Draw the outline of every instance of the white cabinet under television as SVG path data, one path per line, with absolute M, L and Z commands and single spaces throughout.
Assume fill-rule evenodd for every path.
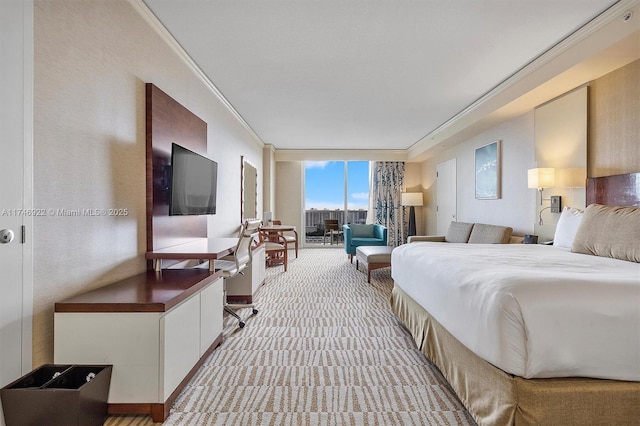
M 113 364 L 113 368 L 107 408 L 111 414 L 137 413 L 150 413 L 156 422 L 166 419 L 171 404 L 182 388 L 208 355 L 222 340 L 223 314 L 223 280 L 220 275 L 200 270 L 164 270 L 160 272 L 150 271 L 55 304 L 54 329 L 54 362 L 65 364 Z

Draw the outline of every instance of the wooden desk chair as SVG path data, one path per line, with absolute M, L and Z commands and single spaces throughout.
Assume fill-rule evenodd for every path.
M 295 254 L 296 259 L 298 256 L 298 236 L 297 231 L 291 231 L 295 235 L 288 234 L 284 232 L 282 234 L 287 242 L 287 246 L 288 248 L 290 244 L 294 244 Z M 273 223 L 275 225 L 280 225 L 282 224 L 280 220 L 274 220 Z
M 323 244 L 326 244 L 326 237 L 329 236 L 330 238 L 330 244 L 333 244 L 334 235 L 338 237 L 343 233 L 340 228 L 338 219 L 327 219 L 323 221 L 325 226 L 323 238 Z M 337 245 L 337 240 L 336 243 Z
M 271 266 L 282 263 L 284 267 L 284 271 L 287 271 L 288 258 L 287 241 L 281 233 L 272 231 L 273 230 L 259 229 L 260 241 L 265 245 L 266 261 L 268 266 Z

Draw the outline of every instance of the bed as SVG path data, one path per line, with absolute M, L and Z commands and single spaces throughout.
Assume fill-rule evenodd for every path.
M 423 242 L 400 246 L 392 252 L 392 274 L 394 281 L 391 303 L 394 312 L 411 333 L 418 347 L 441 371 L 470 413 L 480 425 L 523 425 L 532 424 L 583 425 L 640 424 L 640 269 L 637 231 L 640 227 L 637 216 L 627 216 L 635 232 L 619 234 L 632 249 L 621 254 L 616 246 L 596 247 L 594 253 L 578 253 L 581 244 L 588 244 L 583 227 L 577 232 L 574 251 L 567 247 L 517 244 L 493 245 L 446 244 Z M 639 212 L 633 209 L 612 209 L 603 205 L 640 206 L 640 173 L 590 179 L 587 189 L 589 224 L 602 217 L 593 212 Z

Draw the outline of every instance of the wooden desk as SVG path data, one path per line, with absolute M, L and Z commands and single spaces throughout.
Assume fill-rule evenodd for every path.
M 261 231 L 265 231 L 269 233 L 274 233 L 281 236 L 284 232 L 293 232 L 297 241 L 298 237 L 298 234 L 295 226 L 287 225 L 268 225 L 266 226 L 262 226 L 258 229 Z M 275 242 L 280 242 L 276 240 Z
M 154 260 L 154 271 L 162 271 L 162 259 L 179 260 L 215 260 L 233 253 L 238 242 L 238 238 L 200 238 L 185 243 L 145 253 L 146 259 Z M 253 250 L 254 261 L 250 271 L 231 279 L 227 288 L 227 301 L 234 302 L 246 302 L 251 303 L 256 292 L 265 281 L 265 254 L 264 245 L 258 244 Z M 210 272 L 214 267 L 214 262 L 209 262 Z
M 199 259 L 214 260 L 232 254 L 238 242 L 238 238 L 201 238 L 189 242 L 169 247 L 148 252 L 145 254 L 145 258 L 154 261 L 154 269 L 159 272 L 162 268 L 162 260 L 167 259 L 180 260 Z M 210 268 L 213 268 L 213 262 L 210 262 Z
M 297 236 L 296 226 L 286 225 L 266 225 L 260 227 L 260 230 L 271 231 L 282 233 L 282 232 L 291 231 L 296 233 Z

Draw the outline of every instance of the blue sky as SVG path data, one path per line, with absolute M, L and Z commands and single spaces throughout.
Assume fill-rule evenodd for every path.
M 344 168 L 345 162 L 339 161 L 326 161 L 324 162 L 305 162 L 306 173 L 305 178 L 305 209 L 344 209 Z M 348 209 L 366 209 L 368 204 L 369 182 L 369 161 L 349 161 L 348 166 Z

